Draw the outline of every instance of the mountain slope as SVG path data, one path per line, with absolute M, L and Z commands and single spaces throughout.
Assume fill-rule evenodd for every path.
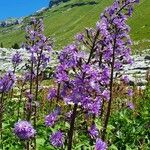
M 43 12 L 42 14 L 38 15 L 38 17 L 42 16 L 44 17 L 45 31 L 45 35 L 50 36 L 55 40 L 55 44 L 56 48 L 60 48 L 71 42 L 73 39 L 75 34 L 83 31 L 85 27 L 94 27 L 96 23 L 96 22 L 99 18 L 99 14 L 103 11 L 105 7 L 111 5 L 113 1 L 114 0 L 71 0 L 71 1 L 64 3 L 61 4 Z M 129 25 L 131 26 L 131 36 L 134 41 L 133 49 L 140 50 L 146 49 L 150 49 L 150 0 L 141 0 L 140 4 L 139 5 L 135 7 L 135 10 L 133 16 L 129 21 Z M 3 42 L 4 47 L 9 47 L 14 43 L 19 43 L 19 44 L 25 40 L 24 37 L 24 32 L 23 27 L 19 28 L 18 26 L 12 26 L 14 27 L 4 28 L 0 28 L 0 42 Z M 25 20 L 25 25 L 27 21 L 28 23 L 29 18 L 28 16 Z

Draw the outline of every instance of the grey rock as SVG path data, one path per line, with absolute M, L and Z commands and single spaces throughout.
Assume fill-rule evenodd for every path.
M 146 60 L 150 60 L 150 56 L 149 55 L 145 56 L 144 60 L 145 59 Z
M 119 71 L 119 74 L 122 75 L 128 75 L 130 80 L 129 85 L 134 86 L 136 85 L 140 87 L 144 87 L 147 83 L 146 79 L 148 70 L 150 69 L 150 56 L 145 53 L 146 54 L 138 55 L 133 55 L 134 62 L 132 65 L 126 64 L 124 64 L 122 70 Z M 28 57 L 29 59 L 29 55 L 24 48 L 23 50 L 22 48 L 17 50 L 13 49 L 0 48 L 0 70 L 2 71 L 10 69 L 12 69 L 11 60 L 13 54 L 17 51 L 19 51 L 23 57 L 23 59 L 24 61 L 19 65 L 18 70 L 22 68 L 23 69 L 25 70 L 26 67 L 25 67 L 28 62 L 27 61 Z M 57 59 L 60 52 L 61 51 L 55 51 L 51 53 L 51 60 L 49 65 L 48 63 L 48 67 L 46 71 L 45 72 L 45 76 L 44 74 L 45 79 L 48 79 L 52 77 L 54 69 L 55 69 L 58 63 L 58 59 Z M 87 55 L 85 54 L 84 54 L 86 59 Z

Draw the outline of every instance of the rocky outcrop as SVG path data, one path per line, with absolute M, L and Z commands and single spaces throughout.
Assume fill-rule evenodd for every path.
M 129 84 L 133 86 L 135 85 L 140 87 L 143 88 L 144 88 L 148 81 L 147 80 L 147 75 L 150 73 L 148 73 L 150 69 L 150 54 L 144 54 L 140 55 L 134 55 L 132 56 L 134 61 L 135 62 L 131 65 L 125 65 L 123 66 L 123 70 L 119 73 L 126 75 L 128 75 L 130 81 Z
M 149 72 L 150 68 L 150 54 L 148 53 L 145 54 L 139 55 L 133 55 L 134 63 L 131 65 L 124 64 L 123 69 L 119 73 L 123 75 L 128 75 L 130 81 L 129 84 L 133 86 L 134 85 L 140 86 L 143 89 L 147 82 L 147 73 Z M 25 49 L 17 49 L 19 50 L 12 49 L 0 48 L 0 70 L 2 71 L 7 70 L 12 68 L 11 63 L 10 61 L 13 54 L 17 51 L 19 51 L 22 55 L 24 60 L 22 64 L 21 63 L 18 69 L 23 68 L 25 67 L 25 63 L 27 63 L 28 54 L 27 54 Z M 54 51 L 51 55 L 52 55 L 50 64 L 48 68 L 50 70 L 54 68 L 55 68 L 58 63 L 57 57 L 59 53 L 58 51 Z M 49 77 L 51 73 L 49 75 L 49 71 L 47 69 L 47 76 Z
M 4 21 L 0 21 L 0 27 L 9 27 L 9 26 L 21 24 L 23 22 L 23 18 L 16 19 L 10 18 L 12 19 L 8 19 Z

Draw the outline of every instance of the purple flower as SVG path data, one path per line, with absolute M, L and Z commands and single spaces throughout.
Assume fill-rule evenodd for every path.
M 7 72 L 3 77 L 0 77 L 0 93 L 4 92 L 8 92 L 12 89 L 16 79 L 15 75 L 11 72 Z
M 29 122 L 25 121 L 18 121 L 14 126 L 14 132 L 16 136 L 22 140 L 29 140 L 29 139 L 34 137 L 36 133 L 36 132 L 33 127 Z
M 53 126 L 57 120 L 58 119 L 58 115 L 57 111 L 55 111 L 51 113 L 45 117 L 45 125 L 48 126 Z
M 97 139 L 96 141 L 95 150 L 107 150 L 107 144 L 100 139 Z
M 88 131 L 90 136 L 91 136 L 92 139 L 94 139 L 98 138 L 99 134 L 98 128 L 97 130 L 95 123 L 94 125 L 92 125 Z
M 122 81 L 123 79 L 124 83 L 128 84 L 130 80 L 129 80 L 128 76 L 123 76 Z
M 128 11 L 128 15 L 131 16 L 133 11 L 133 7 L 129 7 Z
M 66 69 L 73 67 L 76 67 L 78 58 L 78 50 L 76 46 L 77 45 L 71 44 L 73 45 L 70 45 L 64 48 L 64 50 L 60 53 L 59 60 L 63 68 L 64 67 Z
M 50 89 L 48 95 L 48 100 L 50 100 L 54 98 L 55 96 L 56 98 L 57 93 L 56 89 L 52 88 L 54 89 Z
M 129 97 L 133 96 L 133 90 L 132 89 L 128 89 L 128 96 L 131 96 Z
M 110 60 L 112 56 L 112 50 L 108 49 L 104 52 L 104 56 L 103 56 L 105 61 L 110 61 Z
M 110 97 L 110 91 L 106 89 L 106 90 L 103 91 L 102 95 L 105 99 L 105 100 L 109 101 Z
M 110 77 L 110 72 L 109 68 L 105 67 L 102 69 L 101 78 L 102 79 L 100 79 L 102 84 L 105 84 L 103 85 L 108 84 L 109 84 L 110 80 L 109 81 Z
M 93 90 L 99 91 L 99 83 L 94 80 L 90 80 L 92 81 L 89 81 L 89 84 Z
M 22 61 L 21 54 L 17 51 L 12 57 L 12 63 L 15 65 L 19 65 Z
M 64 138 L 63 133 L 59 131 L 58 131 L 54 133 L 50 136 L 50 143 L 55 147 L 59 147 L 63 146 Z
M 99 115 L 101 108 L 101 100 L 98 96 L 94 101 L 92 98 L 86 98 L 82 101 L 81 102 L 83 103 L 81 103 L 84 109 L 88 111 L 88 112 L 97 115 L 95 116 Z
M 31 94 L 29 90 L 27 90 L 25 94 L 26 96 L 29 100 L 33 100 L 34 96 L 32 93 Z
M 27 72 L 24 74 L 23 81 L 26 82 L 31 80 L 31 75 L 32 77 L 32 81 L 35 77 L 34 71 L 32 74 L 29 72 Z
M 132 110 L 134 109 L 134 104 L 133 103 L 128 101 L 127 103 L 127 107 Z
M 84 39 L 84 34 L 80 33 L 81 34 L 77 34 L 75 38 L 80 42 L 82 42 Z
M 103 18 L 100 23 L 100 21 L 97 22 L 96 26 L 98 30 L 99 30 L 103 37 L 104 36 L 109 36 L 108 28 L 108 24 L 106 18 Z
M 60 83 L 64 81 L 68 81 L 69 80 L 67 72 L 65 69 L 66 66 L 60 65 L 56 68 L 55 78 L 56 76 L 57 82 L 59 82 Z
M 115 68 L 118 72 L 122 67 L 122 63 L 120 62 L 116 62 L 114 68 L 115 66 Z

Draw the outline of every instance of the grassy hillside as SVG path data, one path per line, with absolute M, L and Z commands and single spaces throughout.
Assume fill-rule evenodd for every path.
M 73 39 L 75 34 L 82 31 L 86 27 L 91 27 L 95 26 L 96 21 L 99 19 L 99 14 L 103 11 L 105 7 L 111 5 L 113 1 L 113 0 L 72 0 L 69 2 L 60 4 L 59 6 L 56 6 L 51 9 L 46 11 L 40 15 L 44 17 L 45 31 L 45 35 L 50 36 L 55 40 L 55 44 L 56 48 L 60 48 L 71 42 Z M 133 17 L 129 20 L 129 24 L 131 27 L 131 36 L 134 41 L 133 49 L 136 50 L 150 49 L 150 0 L 141 0 L 140 5 L 136 6 Z M 8 29 L 6 28 L 0 28 L 0 42 L 4 42 L 3 43 L 5 47 L 9 47 L 14 43 L 20 43 L 24 41 L 24 32 L 23 28 L 18 28 L 18 26 L 14 26 Z M 25 19 L 28 20 L 28 18 Z

